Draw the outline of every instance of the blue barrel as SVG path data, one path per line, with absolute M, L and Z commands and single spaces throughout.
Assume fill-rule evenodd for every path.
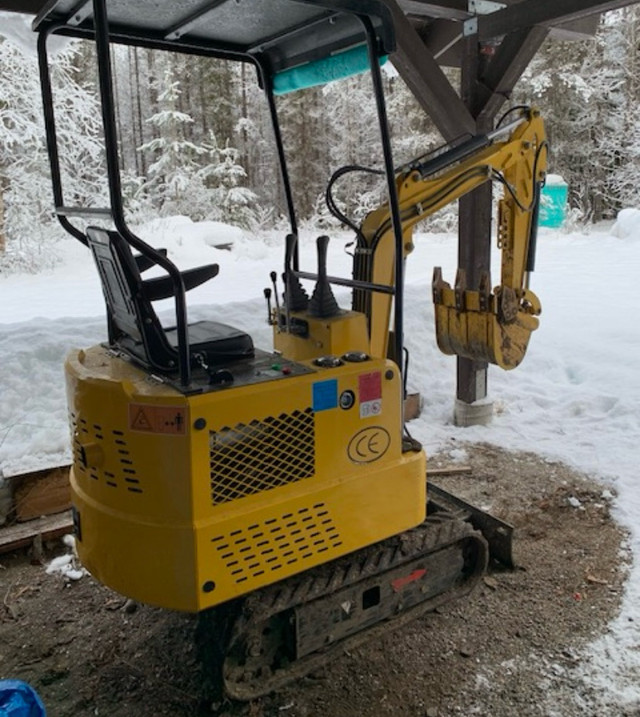
M 557 228 L 562 225 L 566 217 L 568 198 L 568 184 L 558 175 L 548 175 L 546 185 L 542 188 L 539 216 L 539 225 L 544 227 Z
M 0 717 L 46 717 L 45 708 L 40 698 L 34 689 L 27 683 L 17 680 L 0 680 Z

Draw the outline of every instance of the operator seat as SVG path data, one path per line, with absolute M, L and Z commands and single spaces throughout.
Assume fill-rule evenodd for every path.
M 150 255 L 133 255 L 130 245 L 118 232 L 89 226 L 86 230 L 87 240 L 99 272 L 106 303 L 110 346 L 122 351 L 144 366 L 165 373 L 175 373 L 178 369 L 179 361 L 177 329 L 163 327 L 152 305 L 152 301 L 175 297 L 175 283 L 169 275 L 142 280 L 141 273 L 157 264 Z M 200 321 L 188 325 L 189 357 L 192 365 L 214 366 L 254 356 L 253 342 L 249 335 L 225 324 L 209 321 Z M 216 263 L 180 272 L 185 290 L 192 289 L 215 277 L 220 269 Z

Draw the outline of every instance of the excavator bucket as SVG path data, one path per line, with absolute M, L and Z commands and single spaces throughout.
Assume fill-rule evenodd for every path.
M 526 289 L 520 299 L 515 291 L 503 286 L 491 292 L 488 274 L 481 280 L 480 289 L 476 291 L 467 290 L 464 272 L 459 269 L 454 289 L 442 279 L 442 271 L 438 266 L 434 271 L 432 290 L 435 308 L 435 319 L 437 343 L 443 353 L 491 363 L 507 370 L 517 367 L 523 360 L 531 334 L 540 325 L 536 315 L 540 313 L 540 304 L 534 293 Z

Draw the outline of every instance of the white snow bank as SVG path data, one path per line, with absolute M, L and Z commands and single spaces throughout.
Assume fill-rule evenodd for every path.
M 640 240 L 640 210 L 633 208 L 627 208 L 620 211 L 616 221 L 611 230 L 611 235 L 623 239 Z
M 0 325 L 0 357 L 2 365 L 0 376 L 0 473 L 6 476 L 69 463 L 69 437 L 63 367 L 65 356 L 72 346 L 86 346 L 97 343 L 105 338 L 105 321 L 101 317 L 82 321 L 75 318 L 53 320 L 37 318 L 27 322 Z M 16 299 L 15 295 L 6 295 L 0 282 L 0 295 L 3 303 L 13 303 Z M 17 299 L 19 303 L 29 304 L 29 292 Z M 57 296 L 46 293 L 46 284 L 42 287 L 52 303 Z
M 185 250 L 196 251 L 204 245 L 215 248 L 226 248 L 243 239 L 245 233 L 239 227 L 216 221 L 207 221 L 195 222 L 186 216 L 175 216 L 167 218 L 153 220 L 142 225 L 137 228 L 138 233 L 143 239 L 156 248 L 163 247 L 174 253 L 179 253 L 183 259 Z

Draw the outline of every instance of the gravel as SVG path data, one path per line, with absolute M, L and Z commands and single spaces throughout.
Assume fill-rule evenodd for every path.
M 51 715 L 129 717 L 244 715 L 251 717 L 378 717 L 383 716 L 448 717 L 452 715 L 579 717 L 590 715 L 590 688 L 578 678 L 580 662 L 589 642 L 606 631 L 608 622 L 618 612 L 626 567 L 621 548 L 626 537 L 610 516 L 610 505 L 615 496 L 592 479 L 534 454 L 506 452 L 488 445 L 452 445 L 450 451 L 430 458 L 430 467 L 470 464 L 472 473 L 437 478 L 436 483 L 515 525 L 517 570 L 508 571 L 494 565 L 469 599 L 448 605 L 375 642 L 365 644 L 279 693 L 246 705 L 212 702 L 194 644 L 195 617 L 135 605 L 87 577 L 72 583 L 62 577 L 47 575 L 42 565 L 32 565 L 27 554 L 15 553 L 0 560 L 0 676 L 22 678 L 37 687 Z M 60 549 L 49 545 L 49 559 Z

